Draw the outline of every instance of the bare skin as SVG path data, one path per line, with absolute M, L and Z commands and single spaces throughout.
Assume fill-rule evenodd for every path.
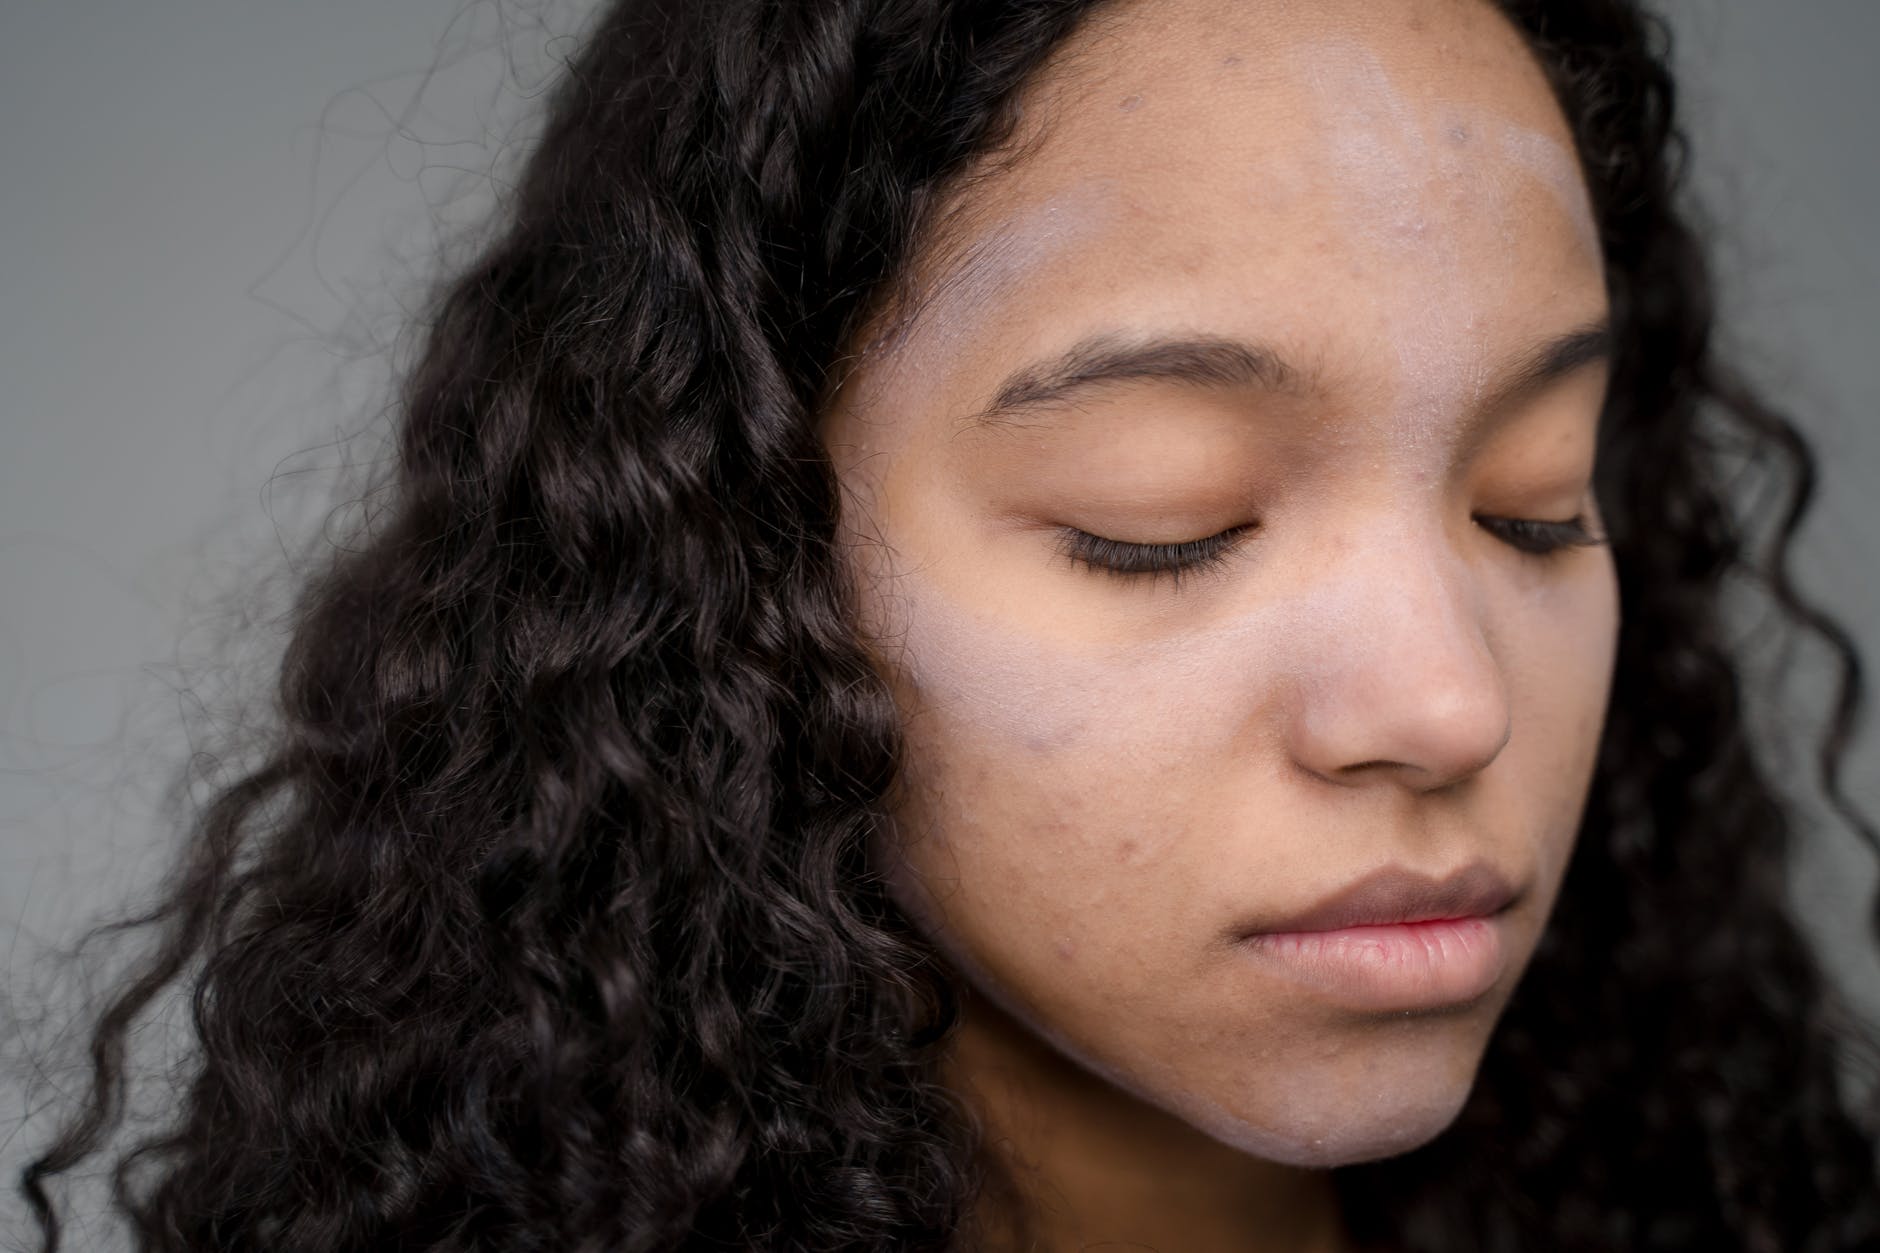
M 903 711 L 909 759 L 881 858 L 899 901 L 957 965 L 972 992 L 947 1076 L 978 1112 L 1017 1189 L 982 1202 L 983 1243 L 1037 1248 L 1326 1253 L 1351 1247 L 1329 1169 L 1414 1150 L 1452 1124 L 1553 907 L 1579 824 L 1607 701 L 1620 608 L 1590 484 L 1607 368 L 1594 343 L 1609 312 L 1602 265 L 1566 122 L 1520 36 L 1481 0 L 1315 0 L 1311 3 L 1138 0 L 1101 13 L 1026 90 L 1014 161 L 964 185 L 916 267 L 919 316 L 875 328 L 824 418 L 867 637 Z M 1287 918 L 1381 865 L 1442 877 L 1473 860 L 1493 865 L 1518 891 L 1495 924 L 1503 958 L 1487 994 L 1383 1013 L 1248 954 L 1248 922 Z M 1181 341 L 1131 378 L 1052 387 L 1159 340 Z M 1173 554 L 1077 545 L 1079 532 L 1131 545 L 1188 545 Z

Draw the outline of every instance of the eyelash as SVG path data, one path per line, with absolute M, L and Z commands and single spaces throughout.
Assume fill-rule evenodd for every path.
M 1223 564 L 1241 536 L 1255 528 L 1248 524 L 1230 528 L 1213 536 L 1171 544 L 1137 544 L 1105 538 L 1074 528 L 1063 528 L 1059 551 L 1075 564 L 1082 564 L 1095 571 L 1126 579 L 1148 576 L 1153 579 L 1167 573 L 1178 585 L 1182 576 L 1216 569 Z
M 1170 575 L 1178 585 L 1183 574 L 1207 572 L 1223 564 L 1241 537 L 1255 528 L 1249 524 L 1233 527 L 1209 537 L 1171 544 L 1136 544 L 1102 537 L 1074 528 L 1063 528 L 1059 551 L 1075 564 L 1083 564 L 1092 570 L 1125 579 Z M 1604 544 L 1606 540 L 1591 531 L 1583 514 L 1562 521 L 1476 516 L 1476 523 L 1521 553 L 1544 560 L 1569 549 Z

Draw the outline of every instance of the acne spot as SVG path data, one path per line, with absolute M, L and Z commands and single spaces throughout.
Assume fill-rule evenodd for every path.
M 1124 112 L 1132 112 L 1140 108 L 1142 101 L 1141 94 L 1132 94 L 1119 102 L 1118 109 Z
M 1074 941 L 1069 937 L 1058 937 L 1054 945 L 1055 951 L 1059 959 L 1068 963 L 1074 959 L 1075 947 Z
M 1120 863 L 1127 864 L 1133 860 L 1139 849 L 1139 843 L 1133 839 L 1124 839 L 1117 847 L 1117 859 Z

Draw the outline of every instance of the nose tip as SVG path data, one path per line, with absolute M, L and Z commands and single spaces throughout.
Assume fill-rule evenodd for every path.
M 1481 620 L 1458 589 L 1450 586 L 1439 595 L 1407 594 L 1399 599 L 1391 612 L 1369 620 L 1387 624 L 1368 638 L 1331 640 L 1319 670 L 1304 685 L 1291 727 L 1291 751 L 1298 764 L 1312 774 L 1347 786 L 1386 776 L 1418 791 L 1437 791 L 1480 773 L 1501 754 L 1512 732 L 1510 701 L 1502 669 L 1485 636 Z
M 1418 791 L 1437 791 L 1480 773 L 1498 757 L 1510 738 L 1511 726 L 1503 703 L 1479 694 L 1458 690 L 1433 694 L 1420 704 L 1402 698 L 1357 709 L 1332 711 L 1320 706 L 1303 719 L 1295 743 L 1294 756 L 1307 771 L 1333 782 L 1354 784 L 1372 776 L 1391 775 Z

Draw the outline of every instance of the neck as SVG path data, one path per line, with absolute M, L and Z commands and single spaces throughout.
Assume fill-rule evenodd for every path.
M 1329 1172 L 1279 1165 L 1238 1151 L 1083 1069 L 982 997 L 969 997 L 945 1070 L 946 1080 L 980 1116 L 993 1176 L 974 1215 L 984 1253 L 1022 1249 L 1045 1253 L 1096 1247 L 1211 1253 L 1345 1253 L 1353 1247 L 1342 1221 Z

